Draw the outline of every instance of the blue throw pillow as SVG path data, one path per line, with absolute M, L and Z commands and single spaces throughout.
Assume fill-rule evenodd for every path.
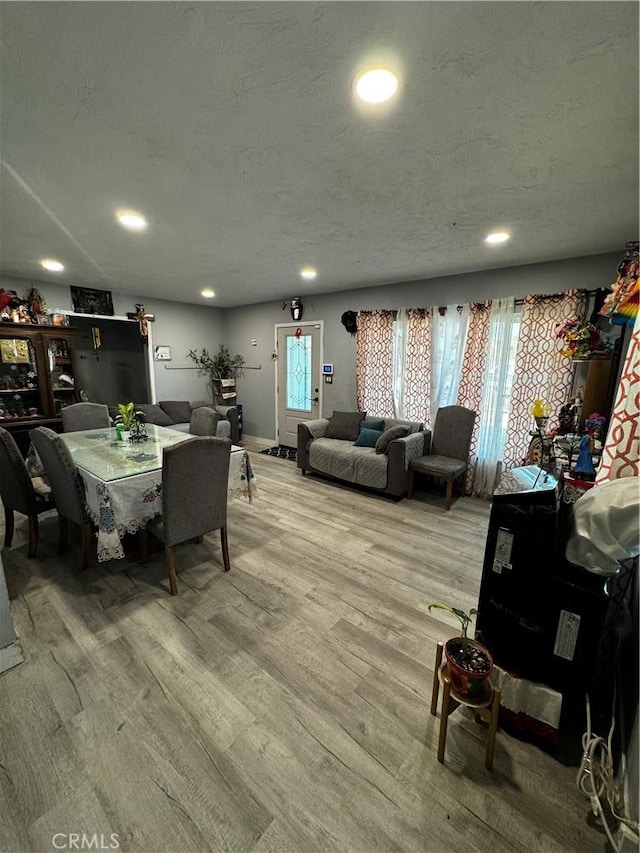
M 358 438 L 354 443 L 354 446 L 363 447 L 375 447 L 378 440 L 384 432 L 381 430 L 365 428 L 361 428 Z
M 368 420 L 363 420 L 360 425 L 360 430 L 366 429 L 369 430 L 375 430 L 384 431 L 385 425 L 384 419 L 372 419 Z

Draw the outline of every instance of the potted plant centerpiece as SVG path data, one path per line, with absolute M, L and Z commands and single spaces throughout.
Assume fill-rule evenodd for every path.
M 132 401 L 128 403 L 118 403 L 118 413 L 114 419 L 116 426 L 121 425 L 125 431 L 129 431 L 136 425 L 145 423 L 145 415 L 143 411 L 137 409 Z
M 473 608 L 468 612 L 442 602 L 435 602 L 429 605 L 429 610 L 436 608 L 444 610 L 454 615 L 459 620 L 461 627 L 461 636 L 451 638 L 445 644 L 444 649 L 453 691 L 460 698 L 471 702 L 481 699 L 487 693 L 486 682 L 493 668 L 493 659 L 487 648 L 476 640 L 468 638 L 467 633 L 468 627 L 471 622 L 471 617 L 477 614 L 477 610 Z

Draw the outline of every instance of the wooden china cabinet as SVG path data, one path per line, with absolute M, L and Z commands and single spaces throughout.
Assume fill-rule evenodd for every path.
M 78 391 L 75 386 L 76 367 L 75 352 L 75 329 L 65 326 L 46 326 L 2 322 L 0 326 L 0 425 L 11 432 L 22 452 L 26 455 L 29 445 L 29 430 L 44 425 L 56 431 L 61 431 L 61 409 L 79 400 Z

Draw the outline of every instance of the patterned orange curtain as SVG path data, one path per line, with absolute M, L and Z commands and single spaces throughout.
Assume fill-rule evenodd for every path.
M 393 348 L 395 311 L 383 310 L 359 311 L 357 322 L 356 357 L 356 393 L 358 410 L 382 417 L 394 418 L 393 383 Z
M 401 416 L 409 420 L 418 421 L 428 424 L 430 405 L 431 345 L 431 309 L 417 309 L 407 309 L 407 327 L 403 373 L 404 401 L 403 411 Z
M 640 475 L 640 321 L 637 315 L 621 375 L 609 428 L 596 478 L 596 485 L 608 480 Z
M 457 401 L 458 405 L 464 406 L 475 411 L 476 415 L 470 450 L 470 462 L 467 472 L 465 483 L 465 494 L 472 494 L 472 488 L 475 472 L 477 459 L 476 455 L 480 422 L 480 411 L 485 368 L 487 344 L 489 336 L 489 328 L 491 309 L 491 300 L 483 303 L 471 303 L 470 308 L 470 317 Z
M 575 372 L 575 365 L 568 357 L 559 355 L 560 346 L 556 337 L 556 325 L 571 319 L 584 320 L 586 316 L 587 294 L 583 291 L 571 290 L 564 293 L 540 296 L 530 295 L 525 297 L 515 366 L 511 405 L 504 456 L 504 468 L 516 467 L 522 464 L 530 439 L 529 432 L 533 424 L 530 410 L 535 398 L 542 398 L 550 407 L 550 428 L 555 425 L 555 414 L 570 398 Z

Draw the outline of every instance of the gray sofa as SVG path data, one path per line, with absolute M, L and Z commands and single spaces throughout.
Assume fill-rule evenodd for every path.
M 186 401 L 161 401 L 157 404 L 136 404 L 136 407 L 145 413 L 146 422 L 166 427 L 189 433 L 192 410 L 201 407 L 210 407 L 220 415 L 216 433 L 217 437 L 228 437 L 235 445 L 240 441 L 238 412 L 235 407 L 213 405 L 205 401 L 192 402 Z M 111 413 L 113 418 L 117 412 L 117 406 Z
M 353 441 L 330 438 L 325 436 L 330 419 L 322 418 L 298 424 L 297 466 L 304 476 L 307 472 L 315 472 L 357 485 L 367 487 L 398 499 L 407 493 L 408 467 L 411 460 L 421 457 L 430 443 L 431 432 L 423 430 L 423 423 L 394 419 L 381 419 L 368 415 L 363 422 L 364 427 L 368 422 L 383 420 L 385 430 L 398 425 L 410 427 L 411 431 L 408 435 L 391 440 L 386 453 L 376 453 L 375 448 L 355 446 Z

